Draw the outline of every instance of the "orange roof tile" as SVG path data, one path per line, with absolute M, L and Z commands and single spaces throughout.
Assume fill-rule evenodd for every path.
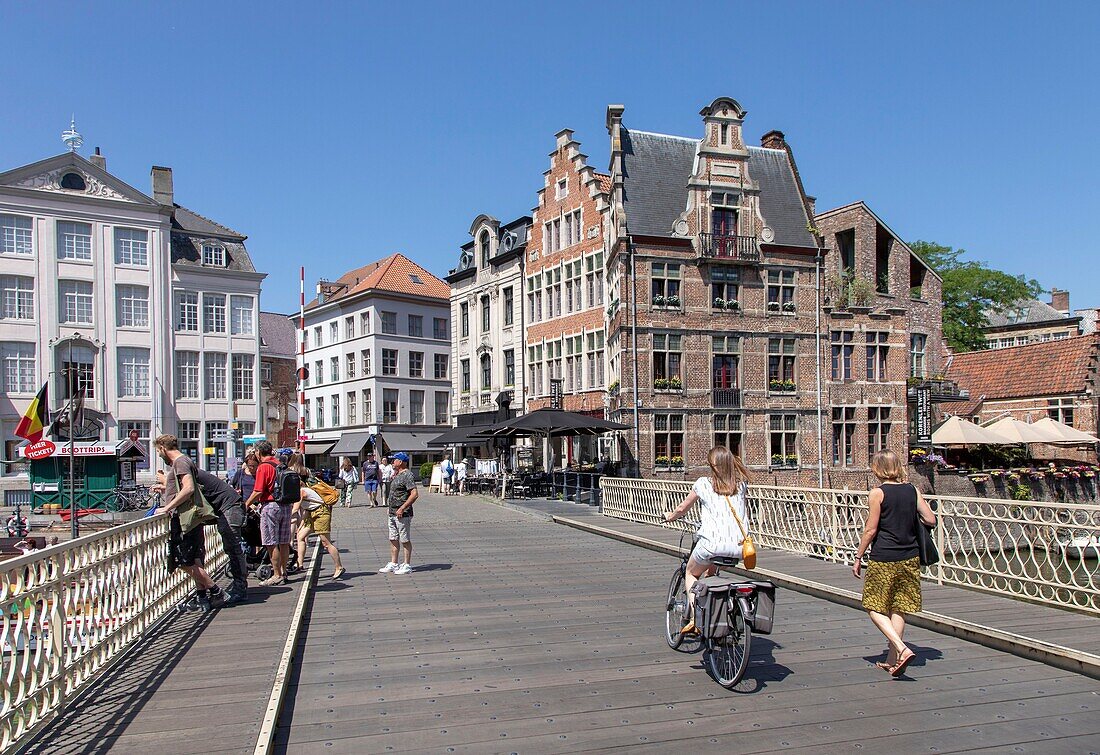
M 343 288 L 330 294 L 326 301 L 328 303 L 370 290 L 446 300 L 450 297 L 450 286 L 399 252 L 384 259 L 345 273 L 335 283 L 342 284 Z M 319 302 L 316 298 L 307 304 L 307 309 L 318 306 Z
M 599 179 L 599 188 L 602 193 L 610 193 L 612 185 L 611 176 L 603 173 L 595 172 L 596 177 Z
M 1017 346 L 956 354 L 949 367 L 947 377 L 957 382 L 960 388 L 968 389 L 972 398 L 996 399 L 1069 394 L 1085 391 L 1089 386 L 1091 371 L 1097 357 L 1100 341 L 1096 333 L 1067 339 Z

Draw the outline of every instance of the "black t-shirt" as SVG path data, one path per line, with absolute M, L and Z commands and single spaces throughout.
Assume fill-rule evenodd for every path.
M 239 506 L 242 502 L 241 494 L 236 491 L 228 482 L 207 471 L 195 468 L 194 473 L 195 477 L 202 490 L 204 496 L 216 512 L 222 512 L 233 506 Z

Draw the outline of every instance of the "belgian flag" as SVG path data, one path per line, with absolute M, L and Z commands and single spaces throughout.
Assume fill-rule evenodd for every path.
M 16 435 L 34 443 L 41 440 L 48 417 L 48 383 L 43 385 L 21 419 L 15 431 Z

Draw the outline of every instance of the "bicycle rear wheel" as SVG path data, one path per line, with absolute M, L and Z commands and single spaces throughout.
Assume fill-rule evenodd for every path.
M 669 587 L 666 608 L 666 619 L 665 636 L 667 644 L 673 649 L 678 649 L 684 640 L 684 635 L 680 632 L 690 619 L 688 597 L 684 585 L 684 573 L 683 568 L 679 567 L 674 571 Z
M 717 682 L 728 689 L 735 687 L 741 680 L 746 670 L 749 661 L 751 641 L 751 628 L 745 620 L 738 600 L 731 597 L 727 617 L 729 630 L 725 637 L 716 639 L 705 639 L 704 661 L 708 671 Z

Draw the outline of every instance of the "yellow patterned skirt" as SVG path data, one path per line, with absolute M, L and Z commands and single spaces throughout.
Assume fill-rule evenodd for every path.
M 915 557 L 904 561 L 890 562 L 869 561 L 865 576 L 862 604 L 865 610 L 883 614 L 899 613 L 906 614 L 920 611 L 922 606 L 919 557 Z

